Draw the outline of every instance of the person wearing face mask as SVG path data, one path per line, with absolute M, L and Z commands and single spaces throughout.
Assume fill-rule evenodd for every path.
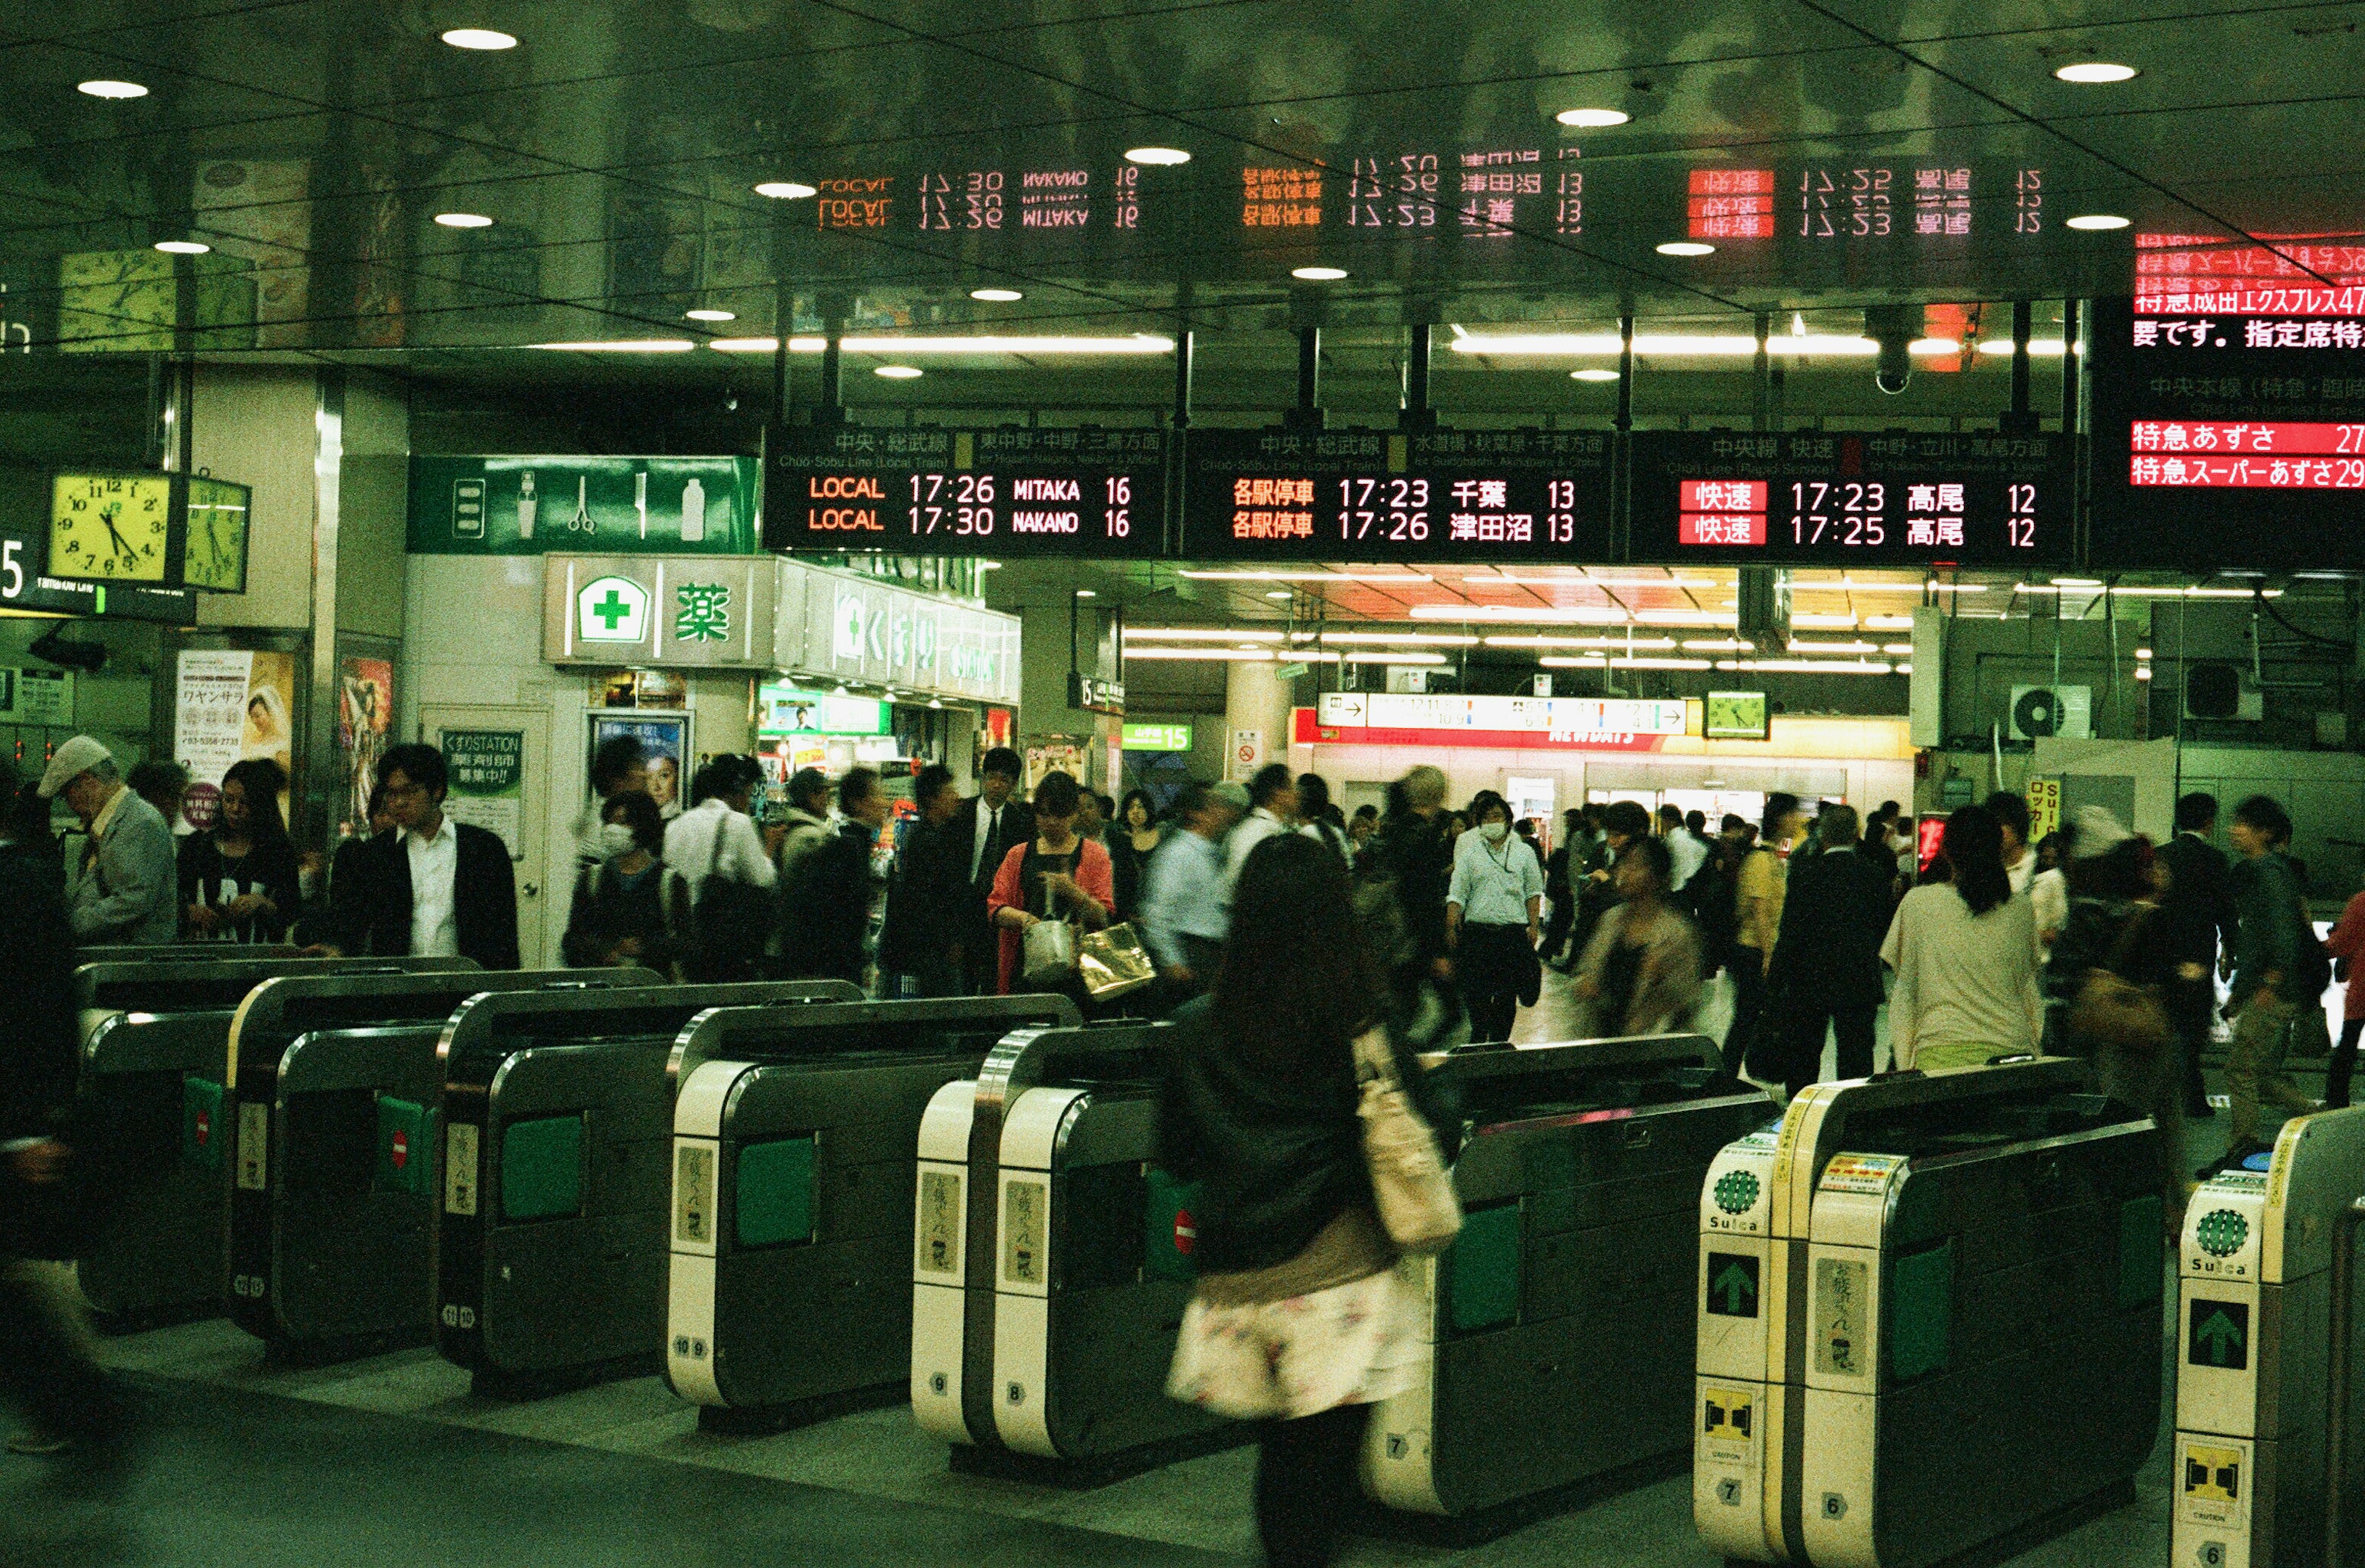
M 1510 833 L 1508 807 L 1499 794 L 1482 790 L 1471 805 L 1474 826 L 1457 840 L 1445 908 L 1449 935 L 1474 1042 L 1508 1041 L 1519 1004 L 1534 1002 L 1541 977 L 1535 951 L 1540 940 L 1543 876 L 1532 849 Z
M 584 868 L 577 880 L 562 948 L 566 962 L 571 967 L 643 967 L 678 980 L 691 939 L 689 888 L 684 876 L 661 863 L 666 827 L 656 802 L 643 790 L 613 793 L 602 807 L 597 861 Z

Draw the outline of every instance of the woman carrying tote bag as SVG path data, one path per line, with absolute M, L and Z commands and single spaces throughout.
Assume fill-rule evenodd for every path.
M 1100 930 L 1109 923 L 1115 902 L 1112 864 L 1105 846 L 1075 833 L 1080 790 L 1070 774 L 1055 770 L 1046 775 L 1033 793 L 1037 836 L 1009 850 L 997 872 L 988 901 L 988 915 L 999 936 L 998 991 L 1003 993 L 1082 991 L 1074 973 L 1076 943 L 1083 931 Z M 1065 980 L 1055 981 L 1044 966 L 1048 955 L 1063 950 Z M 1056 922 L 1071 922 L 1082 930 L 1070 930 L 1061 950 L 1059 931 L 1033 929 Z
M 1459 1218 L 1430 1129 L 1438 1120 L 1420 1104 L 1422 1070 L 1374 1026 L 1381 982 L 1351 911 L 1348 871 L 1335 849 L 1295 834 L 1272 836 L 1251 851 L 1236 887 L 1229 938 L 1212 991 L 1179 1010 L 1177 1043 L 1160 1104 L 1160 1165 L 1201 1187 L 1195 1205 L 1197 1281 L 1167 1383 L 1170 1396 L 1227 1416 L 1261 1422 L 1255 1510 L 1268 1564 L 1318 1568 L 1335 1559 L 1340 1525 L 1352 1509 L 1367 1406 L 1407 1387 L 1423 1356 L 1424 1297 L 1407 1275 L 1395 1230 L 1426 1251 L 1443 1246 Z

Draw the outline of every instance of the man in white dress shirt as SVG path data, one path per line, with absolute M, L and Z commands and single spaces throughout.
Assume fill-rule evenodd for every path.
M 1265 766 L 1254 775 L 1248 788 L 1252 808 L 1232 831 L 1227 844 L 1226 894 L 1235 886 L 1250 852 L 1265 839 L 1292 832 L 1299 802 L 1295 778 L 1285 764 L 1276 763 Z

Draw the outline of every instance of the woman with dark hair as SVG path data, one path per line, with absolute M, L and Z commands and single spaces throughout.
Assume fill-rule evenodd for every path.
M 1280 1568 L 1317 1568 L 1334 1561 L 1341 1527 L 1354 1508 L 1367 1406 L 1401 1391 L 1417 1372 L 1425 1310 L 1375 1213 L 1358 1113 L 1361 1063 L 1385 1063 L 1418 1103 L 1423 1072 L 1378 1026 L 1380 979 L 1351 904 L 1349 874 L 1338 855 L 1294 834 L 1270 838 L 1250 852 L 1235 891 L 1229 936 L 1212 993 L 1184 1005 L 1160 1109 L 1159 1164 L 1175 1177 L 1198 1182 L 1195 1294 L 1185 1314 L 1167 1387 L 1172 1398 L 1260 1426 L 1255 1510 L 1266 1562 Z
M 1298 814 L 1303 825 L 1297 830 L 1301 834 L 1328 846 L 1345 861 L 1351 862 L 1352 851 L 1330 798 L 1328 783 L 1319 775 L 1308 772 L 1297 779 Z
M 1952 879 L 1915 888 L 1899 903 L 1880 954 L 1898 977 L 1889 1001 L 1893 1066 L 1927 1069 L 1981 1065 L 1995 1056 L 2036 1052 L 2044 1032 L 2043 1004 L 2037 979 L 2034 913 L 2026 896 L 2013 894 L 2002 859 L 2003 837 L 1996 818 L 1981 807 L 1958 808 L 1946 821 L 1943 851 Z
M 1004 994 L 1029 988 L 1018 987 L 1025 930 L 1047 919 L 1070 920 L 1092 931 L 1109 924 L 1115 899 L 1113 870 L 1108 851 L 1099 842 L 1082 839 L 1074 829 L 1081 791 L 1072 776 L 1056 769 L 1044 777 L 1033 794 L 1037 836 L 1010 849 L 997 871 L 988 901 L 988 920 L 999 932 L 998 992 Z
M 1689 1026 L 1702 981 L 1699 944 L 1692 924 L 1668 902 L 1674 861 L 1664 838 L 1648 836 L 1631 841 L 1612 868 L 1612 880 L 1622 901 L 1602 915 L 1579 963 L 1575 990 L 1586 1007 L 1581 1033 L 1594 1037 L 1664 1034 Z
M 1485 790 L 1474 797 L 1469 809 L 1474 825 L 1455 843 L 1453 868 L 1446 902 L 1447 925 L 1474 1041 L 1509 1041 L 1519 1005 L 1534 1003 L 1541 982 L 1539 947 L 1543 876 L 1532 848 L 1510 832 L 1508 806 L 1500 795 Z
M 562 946 L 564 959 L 570 967 L 641 967 L 679 980 L 682 962 L 694 938 L 688 879 L 661 861 L 667 826 L 655 801 L 644 791 L 612 792 L 601 807 L 600 859 L 580 869 Z
M 1123 919 L 1138 917 L 1142 887 L 1150 857 L 1164 840 L 1158 812 L 1148 791 L 1137 787 L 1125 795 L 1115 821 L 1104 839 L 1112 860 L 1115 903 Z
M 287 780 L 277 762 L 259 756 L 237 763 L 226 771 L 220 786 L 217 820 L 211 831 L 185 837 L 178 853 L 178 868 L 185 925 L 191 937 L 246 943 L 273 943 L 284 939 L 300 904 L 299 865 L 280 815 L 279 796 Z

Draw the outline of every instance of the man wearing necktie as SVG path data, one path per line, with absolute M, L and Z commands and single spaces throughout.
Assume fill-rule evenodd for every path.
M 1031 839 L 1036 830 L 1032 809 L 1015 794 L 1023 766 L 1014 749 L 998 746 L 987 752 L 980 766 L 981 791 L 965 801 L 948 827 L 957 839 L 956 862 L 967 868 L 968 901 L 960 924 L 962 972 L 967 990 L 973 994 L 991 994 L 996 990 L 998 948 L 987 921 L 986 902 L 1002 862 L 1012 848 Z

